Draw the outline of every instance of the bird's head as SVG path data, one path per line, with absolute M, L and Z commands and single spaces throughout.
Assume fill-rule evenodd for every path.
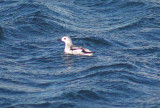
M 72 41 L 70 37 L 69 36 L 65 36 L 61 38 L 61 41 L 65 42 L 65 44 L 70 45 L 72 45 Z

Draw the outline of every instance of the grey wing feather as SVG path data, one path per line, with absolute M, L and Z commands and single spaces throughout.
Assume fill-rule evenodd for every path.
M 80 50 L 81 49 L 82 50 L 84 48 L 77 46 L 73 45 L 69 48 L 71 48 L 71 50 Z
M 81 52 L 86 53 L 94 53 L 89 50 L 85 48 L 73 45 L 71 46 L 71 50 L 81 50 Z

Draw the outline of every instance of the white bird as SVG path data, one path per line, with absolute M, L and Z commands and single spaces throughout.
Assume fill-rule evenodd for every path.
M 61 38 L 61 41 L 65 42 L 65 47 L 64 51 L 66 54 L 70 54 L 81 55 L 92 56 L 93 54 L 93 52 L 92 52 L 88 49 L 81 47 L 73 45 L 71 38 L 69 36 L 65 36 Z

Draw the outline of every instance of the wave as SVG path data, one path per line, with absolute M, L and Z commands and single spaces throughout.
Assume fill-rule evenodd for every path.
M 81 32 L 79 31 L 88 32 L 103 32 L 110 31 L 118 29 L 132 28 L 132 24 L 133 26 L 137 24 L 139 19 L 133 20 L 131 21 L 129 18 L 134 15 L 128 13 L 128 16 L 125 15 L 124 12 L 130 13 L 130 11 L 134 11 L 136 16 L 140 16 L 139 12 L 137 8 L 142 9 L 145 7 L 143 3 L 136 2 L 132 1 L 127 2 L 114 0 L 109 1 L 77 1 L 72 2 L 69 4 L 62 5 L 58 4 L 54 6 L 53 6 L 47 3 L 42 2 L 32 3 L 21 3 L 13 7 L 13 6 L 6 8 L 8 9 L 3 9 L 2 14 L 6 17 L 3 17 L 4 23 L 5 28 L 9 27 L 14 26 L 16 28 L 13 28 L 12 32 L 22 33 L 18 35 L 26 34 L 28 35 L 23 37 L 27 37 L 29 35 L 45 35 L 49 32 L 52 33 L 56 33 L 58 34 L 62 32 L 65 34 L 67 32 Z M 121 12 L 126 18 L 124 19 L 120 18 L 119 15 Z M 100 17 L 93 17 L 98 15 L 97 11 L 98 12 L 101 12 Z M 75 5 L 76 9 L 72 9 L 71 6 Z M 18 15 L 14 14 L 13 11 L 19 12 L 18 13 Z M 85 7 L 85 8 L 80 7 L 79 5 L 80 5 L 85 6 Z M 111 9 L 108 7 L 113 7 L 116 9 Z M 86 6 L 84 5 L 86 5 L 87 4 L 92 6 Z M 94 10 L 93 7 L 97 7 Z M 110 23 L 113 21 L 114 19 L 114 23 Z M 118 10 L 123 10 L 122 12 Z M 9 14 L 4 14 L 7 12 Z M 111 19 L 107 18 L 111 17 Z M 87 15 L 88 17 L 85 16 Z M 97 22 L 99 23 L 94 23 Z M 11 34 L 14 35 L 13 33 Z
M 68 30 L 61 25 L 59 25 L 59 22 L 62 22 L 57 18 L 53 16 L 57 16 L 57 13 L 53 12 L 43 5 L 37 4 L 32 4 L 26 3 L 24 4 L 19 4 L 13 7 L 14 6 L 11 6 L 7 8 L 2 10 L 1 12 L 3 16 L 2 19 L 3 22 L 1 24 L 4 29 L 6 33 L 4 34 L 7 34 L 8 33 L 17 38 L 25 38 L 31 35 L 34 36 L 38 36 L 36 35 L 43 36 L 49 33 L 49 32 L 54 33 L 59 33 L 63 31 L 65 34 L 66 30 L 67 32 L 70 30 Z M 18 15 L 16 15 L 16 13 L 13 12 L 17 12 Z M 24 35 L 25 33 L 25 37 Z M 5 14 L 6 13 L 8 14 Z
M 83 99 L 81 100 L 88 99 L 86 100 L 90 99 L 93 100 L 91 99 L 98 100 L 102 97 L 98 96 L 98 94 L 97 93 L 90 90 L 80 90 L 78 91 L 74 93 L 75 92 L 69 93 L 65 93 L 61 96 L 64 98 L 75 99 L 81 99 L 79 100 Z
M 21 107 L 19 108 L 24 107 L 31 107 L 35 108 L 46 107 L 59 108 L 78 108 L 77 105 L 76 105 L 73 103 L 69 103 L 65 102 L 67 103 L 63 102 L 65 103 L 59 102 L 52 103 L 48 102 L 38 102 L 40 103 L 26 104 L 22 104 L 10 106 L 14 108 Z
M 139 48 L 129 49 L 123 50 L 131 54 L 140 55 L 138 56 L 143 56 L 151 54 L 154 54 L 160 51 L 160 48 L 158 47 L 142 47 L 144 48 Z
M 0 39 L 2 39 L 3 35 L 3 29 L 0 25 Z
M 27 93 L 23 91 L 11 90 L 4 88 L 0 88 L 0 92 L 4 94 L 11 94 L 9 95 L 14 94 L 25 94 Z
M 156 0 L 129 0 L 127 1 L 131 2 L 144 3 L 144 4 L 156 6 L 160 6 L 160 1 Z

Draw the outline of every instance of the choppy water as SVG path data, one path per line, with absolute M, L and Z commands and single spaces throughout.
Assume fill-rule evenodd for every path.
M 124 107 L 147 108 L 156 108 L 160 107 L 160 0 L 1 0 L 0 3 L 0 107 L 3 108 L 82 108 L 112 108 Z M 74 44 L 85 47 L 95 52 L 94 56 L 90 57 L 69 55 L 65 55 L 63 51 L 65 43 L 56 41 L 65 35 L 69 35 L 72 39 Z

